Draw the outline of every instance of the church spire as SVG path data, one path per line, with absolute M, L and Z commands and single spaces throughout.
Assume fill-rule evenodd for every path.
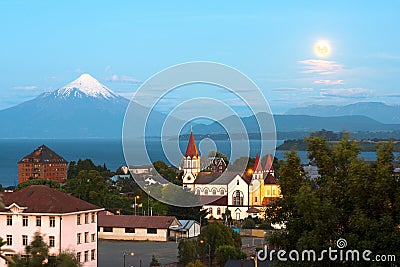
M 192 158 L 194 157 L 198 157 L 199 155 L 193 133 L 191 131 L 189 140 L 185 155 L 187 158 L 188 156 Z
M 266 164 L 264 170 L 267 172 L 271 170 L 273 170 L 272 160 L 271 159 L 271 155 L 269 154 L 268 153 L 267 158 Z
M 262 170 L 262 168 L 260 160 L 258 153 L 256 155 L 255 163 L 253 168 L 254 172 L 261 172 Z

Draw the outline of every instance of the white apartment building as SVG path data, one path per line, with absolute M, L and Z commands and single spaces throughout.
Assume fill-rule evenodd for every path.
M 33 239 L 36 232 L 40 233 L 44 240 L 49 246 L 49 255 L 56 255 L 63 251 L 74 252 L 84 267 L 97 266 L 97 213 L 103 209 L 84 201 L 54 189 L 41 185 L 33 185 L 16 192 L 9 192 L 3 193 L 3 201 L 5 207 L 0 209 L 0 236 L 7 242 L 4 248 L 8 248 L 14 250 L 16 254 L 25 254 L 25 248 Z M 0 259 L 0 267 L 7 266 L 4 260 Z

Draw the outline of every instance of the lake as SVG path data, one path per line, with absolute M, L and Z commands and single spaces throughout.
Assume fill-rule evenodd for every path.
M 96 165 L 101 165 L 105 163 L 110 170 L 114 171 L 121 166 L 126 165 L 122 148 L 122 142 L 118 139 L 90 139 L 70 140 L 48 139 L 0 139 L 0 182 L 4 187 L 18 184 L 17 173 L 17 163 L 26 155 L 30 153 L 39 146 L 44 144 L 69 161 L 89 158 L 93 160 Z M 225 154 L 230 154 L 231 145 L 244 149 L 248 146 L 243 141 L 237 140 L 232 141 L 232 144 L 227 140 L 215 140 L 217 150 Z M 161 160 L 166 161 L 166 157 L 160 147 L 160 143 L 155 141 L 150 141 L 147 145 L 151 161 Z M 260 142 L 256 140 L 250 140 L 250 154 L 254 157 L 257 152 L 259 152 Z M 146 163 L 142 155 L 132 152 L 132 158 L 134 162 L 129 164 L 139 165 Z M 375 160 L 375 152 L 362 152 L 360 156 L 368 160 Z M 307 151 L 298 151 L 303 163 L 308 163 L 307 155 Z M 187 144 L 187 139 L 179 141 L 180 150 L 184 151 Z M 278 151 L 275 156 L 280 159 L 284 159 L 284 151 Z M 204 146 L 205 152 L 209 144 L 201 142 L 199 145 L 201 152 Z M 167 141 L 165 146 L 177 144 L 173 141 Z M 281 144 L 284 141 L 278 140 L 277 145 Z M 231 161 L 236 160 L 233 157 Z

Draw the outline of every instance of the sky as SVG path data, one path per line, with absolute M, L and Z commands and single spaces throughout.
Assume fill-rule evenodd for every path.
M 4 0 L 0 2 L 0 31 L 2 35 L 0 45 L 0 109 L 8 108 L 33 98 L 44 92 L 55 90 L 72 81 L 84 73 L 90 74 L 116 92 L 128 98 L 151 76 L 169 66 L 192 61 L 208 61 L 222 63 L 241 71 L 256 83 L 263 93 L 274 114 L 282 114 L 290 108 L 318 104 L 330 104 L 341 105 L 364 101 L 381 101 L 395 106 L 400 103 L 400 33 L 399 29 L 400 1 L 253 1 L 249 3 L 229 1 L 33 1 Z M 314 50 L 315 44 L 324 39 L 330 46 L 328 55 L 317 54 Z M 190 91 L 183 91 L 181 95 L 190 96 Z

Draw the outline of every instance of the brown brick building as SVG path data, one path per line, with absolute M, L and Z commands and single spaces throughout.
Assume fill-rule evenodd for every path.
M 21 183 L 26 181 L 29 179 L 45 179 L 52 180 L 63 183 L 67 177 L 67 161 L 56 153 L 44 145 L 42 145 L 18 162 L 18 182 Z

